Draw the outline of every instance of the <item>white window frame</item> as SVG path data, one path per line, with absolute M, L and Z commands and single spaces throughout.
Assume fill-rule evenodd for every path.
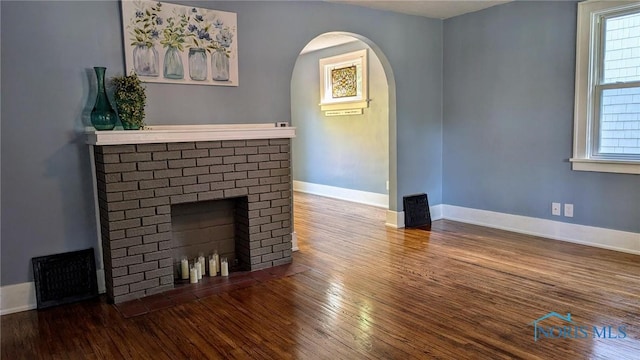
M 596 153 L 599 130 L 599 95 L 608 85 L 598 85 L 599 65 L 603 60 L 601 46 L 602 31 L 599 22 L 600 16 L 640 9 L 640 2 L 634 1 L 610 1 L 592 0 L 579 3 L 578 8 L 576 52 L 576 69 L 574 123 L 573 157 L 570 159 L 573 170 L 636 174 L 640 174 L 640 159 L 623 156 L 606 156 Z
M 367 68 L 368 64 L 367 53 L 367 49 L 361 50 L 321 59 L 319 61 L 320 87 L 320 103 L 321 111 L 345 110 L 354 109 L 363 109 L 368 107 L 368 72 Z M 335 99 L 331 98 L 332 88 L 331 70 L 352 65 L 357 66 L 358 87 L 356 96 Z

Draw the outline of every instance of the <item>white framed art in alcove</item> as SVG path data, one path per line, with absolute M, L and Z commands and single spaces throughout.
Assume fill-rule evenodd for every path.
M 320 86 L 320 106 L 322 111 L 360 109 L 368 107 L 367 64 L 367 49 L 357 51 L 320 59 L 319 62 Z

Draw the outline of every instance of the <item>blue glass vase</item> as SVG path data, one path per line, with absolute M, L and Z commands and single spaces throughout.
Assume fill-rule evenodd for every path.
M 112 130 L 115 126 L 118 119 L 117 115 L 110 103 L 105 88 L 105 77 L 106 67 L 94 67 L 97 79 L 97 90 L 98 90 L 95 104 L 91 112 L 91 122 L 96 130 Z
M 133 51 L 134 68 L 136 73 L 141 76 L 158 76 L 158 65 L 157 65 L 159 61 L 158 54 L 154 46 L 148 46 L 144 44 L 137 44 Z
M 206 80 L 207 76 L 207 55 L 205 49 L 199 48 L 190 48 L 188 57 L 189 61 L 189 73 L 191 80 L 202 81 Z
M 218 81 L 229 81 L 229 58 L 224 50 L 216 50 L 212 55 L 212 79 Z
M 164 59 L 164 63 L 163 74 L 165 78 L 172 79 L 183 79 L 184 75 L 184 70 L 181 55 L 177 48 L 169 46 L 166 51 Z

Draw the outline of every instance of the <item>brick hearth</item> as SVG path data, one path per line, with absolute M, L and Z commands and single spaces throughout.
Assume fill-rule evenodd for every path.
M 244 266 L 253 271 L 291 262 L 292 185 L 290 166 L 290 139 L 272 139 L 207 141 L 94 146 L 96 173 L 106 288 L 109 299 L 117 303 L 158 293 L 174 288 L 174 264 L 179 260 L 172 257 L 171 246 L 171 205 L 176 204 L 246 196 L 248 201 L 248 234 L 239 235 L 248 239 L 244 246 L 236 247 L 236 251 Z

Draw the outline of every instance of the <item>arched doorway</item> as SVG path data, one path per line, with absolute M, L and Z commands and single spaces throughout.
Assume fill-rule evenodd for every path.
M 302 191 L 364 203 L 396 211 L 396 140 L 395 81 L 388 61 L 380 49 L 370 40 L 357 34 L 341 32 L 330 32 L 319 35 L 308 43 L 298 56 L 291 78 L 291 124 L 296 127 L 297 136 L 293 141 L 292 159 L 294 190 Z M 369 105 L 362 114 L 330 116 L 319 108 L 320 88 L 319 59 L 356 51 L 366 48 L 368 55 L 368 71 Z

